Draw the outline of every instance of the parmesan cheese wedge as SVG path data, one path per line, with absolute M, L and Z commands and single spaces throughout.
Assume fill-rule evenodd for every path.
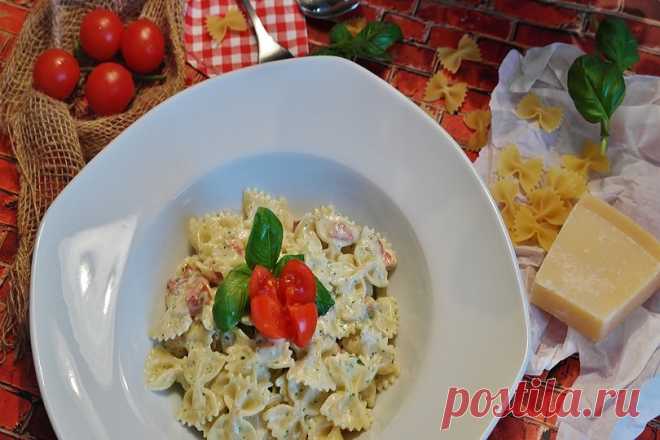
M 591 195 L 584 195 L 571 212 L 544 260 L 535 280 L 530 297 L 531 302 L 559 319 L 594 341 L 600 341 L 633 310 L 649 298 L 660 286 L 660 244 L 652 235 L 616 209 Z

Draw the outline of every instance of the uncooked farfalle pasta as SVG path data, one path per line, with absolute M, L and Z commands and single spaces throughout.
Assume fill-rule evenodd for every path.
M 145 375 L 147 387 L 153 390 L 175 389 L 181 392 L 181 402 L 175 417 L 183 424 L 197 429 L 208 439 L 343 439 L 346 432 L 365 430 L 371 426 L 378 394 L 394 383 L 400 373 L 394 341 L 399 325 L 398 302 L 387 294 L 388 278 L 398 261 L 389 242 L 370 227 L 358 225 L 329 206 L 322 206 L 297 219 L 289 209 L 287 201 L 249 189 L 244 193 L 242 213 L 222 212 L 189 219 L 189 238 L 194 252 L 181 263 L 175 274 L 168 282 L 164 298 L 165 310 L 149 334 L 156 344 L 146 358 Z M 281 297 L 289 271 L 309 269 L 316 282 L 316 303 Z M 278 226 L 281 230 L 281 248 L 276 248 L 277 264 L 265 269 L 251 261 L 263 254 L 253 252 L 259 237 L 273 232 L 277 236 Z M 264 322 L 256 302 L 271 301 L 288 319 Z M 301 310 L 311 310 L 315 322 L 308 339 L 304 338 L 305 325 L 294 329 Z M 232 303 L 244 311 L 232 321 Z M 277 334 L 276 323 L 285 336 L 276 338 L 263 336 Z M 233 292 L 239 292 L 238 299 L 233 302 Z

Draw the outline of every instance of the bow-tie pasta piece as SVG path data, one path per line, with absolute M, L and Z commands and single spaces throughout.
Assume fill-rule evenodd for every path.
M 388 296 L 380 297 L 375 300 L 369 298 L 367 306 L 371 322 L 373 326 L 388 338 L 393 338 L 398 331 L 399 319 L 399 310 L 398 303 L 395 298 Z
M 358 266 L 368 268 L 366 275 L 367 280 L 376 287 L 387 287 L 388 283 L 388 272 L 386 262 L 386 258 L 385 247 L 383 242 L 373 229 L 364 226 L 359 240 L 355 246 L 354 257 Z
M 248 25 L 242 13 L 236 8 L 229 9 L 224 17 L 216 16 L 210 16 L 206 17 L 206 27 L 207 31 L 216 42 L 221 43 L 224 39 L 228 30 L 231 30 L 240 32 L 248 29 Z
M 556 192 L 550 188 L 545 187 L 535 190 L 528 195 L 529 205 L 535 217 L 539 221 L 544 221 L 552 225 L 561 226 L 570 212 L 570 208 L 564 203 Z
M 467 148 L 473 151 L 477 151 L 487 144 L 488 140 L 489 127 L 491 122 L 491 113 L 487 110 L 476 110 L 464 115 L 464 121 L 467 126 L 474 131 L 468 139 Z
M 287 200 L 283 197 L 275 198 L 263 192 L 252 189 L 247 189 L 243 195 L 243 214 L 251 223 L 258 208 L 263 207 L 270 209 L 278 218 L 286 231 L 293 232 L 294 217 L 289 208 Z
M 481 53 L 477 44 L 469 35 L 465 34 L 460 40 L 456 49 L 447 47 L 442 47 L 437 49 L 437 54 L 441 64 L 447 70 L 452 73 L 456 73 L 460 67 L 463 60 L 476 61 L 481 61 Z
M 351 431 L 367 429 L 373 421 L 373 416 L 365 401 L 360 396 L 360 392 L 366 389 L 373 380 L 377 369 L 368 364 L 364 364 L 360 359 L 347 353 L 340 353 L 331 357 L 326 361 L 333 380 L 337 383 L 337 391 L 330 395 L 321 407 L 321 413 L 338 427 Z
M 398 378 L 400 374 L 400 368 L 398 364 L 394 362 L 391 369 L 387 374 L 379 374 L 375 377 L 374 381 L 378 392 L 383 392 L 395 383 Z
M 237 344 L 227 348 L 227 357 L 226 370 L 234 375 L 241 375 L 246 377 L 250 377 L 254 376 L 260 382 L 268 382 L 270 379 L 270 373 L 268 367 L 261 362 L 253 348 L 247 345 Z
M 430 102 L 438 100 L 442 98 L 445 102 L 445 107 L 449 113 L 455 113 L 461 106 L 465 98 L 467 91 L 467 84 L 463 82 L 450 84 L 448 79 L 443 72 L 439 72 L 432 76 L 427 83 L 423 101 Z
M 344 23 L 347 29 L 351 34 L 354 37 L 362 31 L 366 27 L 367 23 L 366 19 L 363 17 L 356 17 L 356 18 L 348 20 Z
M 581 197 L 587 190 L 587 183 L 586 178 L 584 175 L 569 169 L 553 167 L 546 172 L 547 186 L 554 191 L 564 200 L 575 200 Z
M 541 247 L 548 252 L 559 231 L 559 228 L 548 223 L 537 220 L 531 208 L 527 206 L 521 206 L 516 213 L 516 218 L 514 224 L 514 231 L 510 238 L 517 244 L 522 244 L 530 240 L 536 240 Z
M 491 193 L 496 202 L 500 205 L 500 210 L 504 221 L 510 234 L 512 232 L 515 219 L 515 214 L 518 206 L 515 199 L 519 191 L 519 182 L 514 178 L 509 177 L 507 178 L 497 180 L 491 187 Z
M 227 405 L 230 411 L 236 413 L 242 417 L 247 417 L 255 415 L 261 412 L 271 400 L 271 394 L 269 388 L 271 384 L 267 382 L 258 383 L 254 377 L 250 378 L 244 377 L 240 375 L 236 375 L 231 377 L 227 390 L 228 394 L 233 397 L 227 401 Z
M 211 275 L 215 274 L 215 285 L 231 270 L 244 262 L 245 248 L 250 230 L 250 223 L 238 215 L 226 212 L 221 212 L 216 214 L 210 214 L 200 217 L 190 219 L 188 227 L 189 240 L 197 255 L 186 260 L 189 264 L 200 269 L 211 280 Z
M 208 430 L 206 434 L 206 440 L 261 440 L 258 436 L 256 429 L 248 420 L 234 413 L 230 412 L 219 417 Z
M 307 433 L 307 426 L 305 418 L 319 415 L 321 406 L 328 394 L 289 380 L 287 385 L 288 403 L 283 403 L 275 406 L 267 410 L 264 415 L 268 427 L 273 437 L 279 440 L 285 440 L 289 438 L 304 438 Z
M 316 330 L 315 334 L 322 338 L 330 337 L 334 342 L 334 339 L 340 339 L 350 335 L 357 331 L 357 323 L 352 321 L 347 321 L 341 318 L 338 314 L 338 308 L 336 303 L 326 314 L 318 318 Z M 315 335 L 312 342 L 318 337 Z
M 163 342 L 163 347 L 177 357 L 182 358 L 195 348 L 201 348 L 210 347 L 213 341 L 212 332 L 207 330 L 203 324 L 199 322 L 193 322 L 188 331 L 182 335 L 170 340 Z
M 324 359 L 330 355 L 338 352 L 339 348 L 334 339 L 324 338 L 313 338 L 303 357 L 298 358 L 295 365 L 288 370 L 287 377 L 289 383 L 294 382 L 303 384 L 315 389 L 323 391 L 335 390 L 336 385 L 329 372 Z
M 578 173 L 586 177 L 591 170 L 600 173 L 605 173 L 609 172 L 610 166 L 608 157 L 600 151 L 599 145 L 591 141 L 587 140 L 584 144 L 582 152 L 580 156 L 570 155 L 565 155 L 561 157 L 562 166 L 568 169 Z
M 193 319 L 190 313 L 187 300 L 186 284 L 175 284 L 168 283 L 168 292 L 165 298 L 165 312 L 151 331 L 150 337 L 158 341 L 164 341 L 173 339 L 185 333 L 190 327 L 193 322 Z M 191 291 L 193 295 L 200 292 Z
M 168 351 L 161 347 L 155 347 L 150 352 L 145 363 L 145 376 L 147 388 L 156 391 L 164 390 L 172 386 L 177 379 L 183 372 L 183 361 L 169 353 Z
M 521 186 L 526 193 L 531 192 L 538 184 L 543 173 L 543 160 L 539 158 L 531 158 L 527 160 L 522 159 L 517 147 L 512 144 L 506 147 L 499 153 L 497 174 L 503 178 L 513 176 L 517 178 Z
M 205 425 L 216 417 L 224 407 L 224 402 L 218 399 L 216 395 L 210 389 L 198 386 L 194 386 L 186 390 L 179 410 L 177 415 L 177 419 L 186 426 L 194 427 L 199 430 L 203 430 Z
M 292 356 L 292 352 L 290 348 L 290 344 L 287 340 L 280 339 L 258 347 L 256 351 L 256 355 L 259 363 L 271 369 L 283 369 L 291 367 L 296 363 Z
M 209 347 L 203 348 L 194 348 L 184 360 L 183 367 L 183 377 L 188 384 L 198 384 L 205 385 L 214 379 L 222 369 L 226 361 L 226 356 L 220 353 L 212 351 Z
M 333 215 L 331 216 L 324 216 L 317 220 L 315 227 L 318 236 L 322 241 L 328 245 L 328 257 L 334 259 L 341 254 L 342 249 L 355 243 L 359 237 L 360 229 L 356 224 L 344 217 L 339 215 Z
M 548 133 L 555 131 L 561 124 L 563 117 L 563 112 L 561 107 L 549 106 L 544 106 L 538 96 L 532 93 L 529 93 L 521 100 L 516 108 L 516 114 L 522 119 L 528 120 L 532 119 L 536 120 L 541 128 Z
M 308 424 L 308 432 L 307 440 L 343 440 L 343 436 L 340 428 L 336 426 L 326 418 L 323 416 L 316 416 L 309 419 Z

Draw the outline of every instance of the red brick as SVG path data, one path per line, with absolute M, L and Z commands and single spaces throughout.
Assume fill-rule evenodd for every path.
M 436 121 L 440 121 L 443 113 L 442 108 L 435 102 L 430 103 L 414 101 L 419 107 L 427 113 L 430 117 Z
M 450 29 L 442 27 L 433 27 L 430 32 L 428 41 L 428 45 L 434 48 L 445 47 L 457 47 L 459 42 L 461 38 L 464 34 L 463 32 Z
M 614 11 L 619 10 L 622 0 L 562 0 L 568 3 L 572 3 L 583 6 L 586 8 L 593 8 L 609 10 Z M 640 1 L 646 1 L 642 0 Z
M 363 18 L 367 21 L 375 21 L 379 20 L 382 14 L 382 10 L 362 4 L 354 10 L 342 17 L 342 21 L 345 21 L 357 18 Z M 309 19 L 306 20 L 309 22 Z
M 16 361 L 14 352 L 10 352 L 7 356 L 6 362 L 0 365 L 0 381 L 10 385 L 18 389 L 23 390 L 37 397 L 40 393 L 34 367 L 31 356 L 24 356 Z M 6 282 L 3 286 L 3 289 L 7 289 L 10 283 Z
M 515 35 L 515 42 L 524 47 L 541 47 L 552 43 L 559 42 L 570 44 L 574 44 L 586 51 L 591 51 L 594 46 L 594 42 L 592 38 L 584 37 L 580 37 L 574 34 L 557 30 L 546 29 L 522 23 L 520 23 L 517 28 Z
M 506 40 L 510 32 L 511 24 L 509 20 L 472 10 L 442 5 L 432 2 L 428 0 L 424 0 L 420 5 L 417 14 L 420 19 L 432 21 L 438 24 L 444 23 L 463 30 L 480 34 L 491 35 Z
M 372 6 L 381 7 L 385 9 L 409 13 L 412 12 L 414 6 L 416 2 L 415 0 L 365 0 L 365 3 L 372 5 Z
M 644 52 L 640 51 L 640 61 L 635 65 L 633 69 L 636 73 L 649 75 L 660 76 L 660 56 L 651 54 Z
M 500 420 L 491 434 L 488 440 L 538 440 L 544 431 L 544 428 L 526 419 L 518 418 L 511 416 L 507 416 Z
M 630 29 L 640 46 L 656 49 L 660 49 L 660 27 L 634 20 L 625 20 Z M 589 31 L 595 33 L 597 30 L 599 22 L 607 16 L 601 15 L 594 15 L 589 22 Z
M 389 78 L 390 73 L 392 69 L 389 65 L 385 65 L 374 61 L 360 59 L 356 62 L 384 80 L 386 80 Z
M 463 105 L 460 110 L 463 112 L 470 112 L 474 110 L 483 109 L 488 109 L 490 99 L 489 95 L 485 93 L 472 90 L 468 90 Z
M 428 73 L 432 72 L 433 68 L 433 60 L 436 52 L 427 48 L 404 43 L 397 43 L 391 48 L 390 53 L 394 64 L 411 68 Z
M 19 184 L 18 171 L 15 163 L 9 161 L 4 159 L 0 159 L 0 189 L 8 192 L 17 193 L 19 189 Z
M 520 0 L 494 0 L 495 8 L 506 15 L 517 17 L 521 19 L 548 27 L 576 30 L 581 27 L 581 18 L 575 9 L 562 8 L 555 5 L 545 4 L 532 0 L 518 1 Z
M 556 379 L 558 385 L 566 388 L 571 387 L 579 375 L 580 373 L 580 367 L 579 360 L 569 357 L 558 364 L 549 372 L 548 377 Z
M 9 226 L 16 226 L 16 212 L 17 196 L 0 191 L 0 225 Z
M 334 23 L 324 20 L 308 19 L 307 22 L 307 30 L 309 42 L 313 44 L 320 45 L 328 45 L 330 42 L 329 32 L 332 27 Z
M 478 43 L 481 53 L 483 62 L 499 65 L 508 53 L 511 50 L 516 49 L 520 51 L 520 48 L 494 40 L 486 38 L 479 38 Z
M 392 85 L 405 95 L 418 101 L 421 101 L 424 95 L 426 84 L 429 78 L 425 76 L 418 74 L 402 70 L 397 70 L 393 75 L 390 81 Z
M 404 39 L 422 42 L 425 38 L 426 30 L 426 26 L 423 22 L 410 18 L 395 14 L 391 14 L 387 13 L 383 20 L 397 24 L 401 28 L 404 38 Z
M 30 401 L 19 396 L 4 389 L 0 388 L 0 408 L 3 408 L 0 412 L 0 427 L 9 430 L 13 430 L 22 421 L 27 417 L 31 407 Z
M 15 230 L 11 229 L 11 230 L 0 231 L 0 262 L 8 264 L 12 262 L 17 250 L 18 246 L 18 239 L 17 234 Z
M 460 68 L 456 74 L 445 72 L 452 81 L 460 81 L 465 82 L 470 86 L 481 90 L 492 91 L 498 82 L 498 76 L 497 69 L 494 67 L 471 61 L 463 61 Z
M 623 12 L 640 17 L 660 21 L 660 3 L 656 1 L 644 0 L 626 0 L 624 4 Z
M 0 2 L 0 29 L 1 29 L 10 33 L 17 34 L 20 30 L 28 12 L 27 10 L 4 2 Z
M 460 114 L 453 115 L 446 112 L 442 118 L 441 125 L 459 144 L 464 145 L 466 144 L 472 132 L 465 124 L 463 120 L 463 116 Z

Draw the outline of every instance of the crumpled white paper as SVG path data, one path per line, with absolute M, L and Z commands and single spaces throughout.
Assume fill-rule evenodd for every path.
M 660 413 L 660 292 L 656 292 L 653 297 L 633 313 L 603 341 L 595 344 L 535 306 L 530 305 L 531 341 L 532 354 L 526 373 L 537 375 L 574 353 L 580 353 L 581 374 L 571 388 L 583 390 L 582 407 L 593 408 L 597 389 L 641 388 L 637 417 L 620 419 L 615 416 L 613 401 L 606 405 L 601 417 L 563 418 L 559 420 L 558 440 L 595 439 L 633 439 L 642 432 L 646 423 Z M 585 139 L 599 141 L 599 125 L 586 122 L 576 110 L 567 91 L 566 76 L 570 65 L 582 52 L 573 45 L 555 44 L 541 48 L 530 49 L 524 57 L 515 50 L 510 52 L 501 64 L 498 84 L 493 92 L 490 105 L 492 116 L 490 144 L 483 149 L 474 166 L 489 186 L 493 179 L 498 151 L 510 143 L 516 144 L 523 156 L 543 156 L 546 167 L 559 164 L 559 154 L 580 154 Z M 609 153 L 612 173 L 589 182 L 590 193 L 606 201 L 635 220 L 660 239 L 660 78 L 638 75 L 626 76 L 626 97 L 612 119 Z M 515 106 L 530 90 L 540 97 L 545 105 L 560 106 L 564 111 L 564 119 L 559 129 L 549 134 L 540 129 L 536 123 L 519 119 L 514 112 Z M 529 287 L 544 256 L 543 249 L 520 245 L 516 250 L 523 279 Z

